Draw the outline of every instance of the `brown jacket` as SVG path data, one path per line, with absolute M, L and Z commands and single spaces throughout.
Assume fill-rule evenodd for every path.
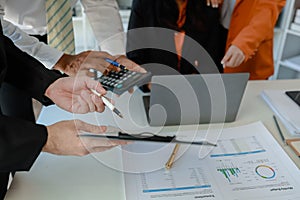
M 245 61 L 240 66 L 233 68 L 226 67 L 224 71 L 227 73 L 242 72 L 250 72 L 250 79 L 266 79 L 273 74 L 274 70 L 273 51 L 273 37 L 275 24 L 280 13 L 285 4 L 286 0 L 236 0 L 235 7 L 232 16 L 228 34 L 226 48 L 227 50 L 231 45 L 235 45 L 243 51 L 245 55 Z

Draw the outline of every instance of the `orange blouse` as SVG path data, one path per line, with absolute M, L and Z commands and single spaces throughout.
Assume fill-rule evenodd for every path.
M 237 0 L 235 6 L 232 16 L 227 39 L 226 50 L 232 45 L 235 45 L 243 51 L 246 57 L 244 62 L 240 66 L 233 68 L 226 67 L 224 70 L 225 73 L 250 72 L 250 79 L 266 79 L 273 74 L 274 70 L 273 51 L 273 42 L 274 26 L 281 11 L 285 4 L 286 0 Z

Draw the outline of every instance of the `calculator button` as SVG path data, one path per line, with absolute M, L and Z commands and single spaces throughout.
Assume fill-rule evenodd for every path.
M 122 88 L 123 85 L 121 84 L 119 84 L 115 87 L 119 89 Z

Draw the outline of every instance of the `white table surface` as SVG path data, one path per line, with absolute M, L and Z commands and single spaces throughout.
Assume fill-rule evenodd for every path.
M 112 150 L 82 157 L 62 156 L 57 156 L 45 153 L 41 154 L 29 172 L 21 172 L 17 173 L 10 189 L 5 199 L 10 200 L 48 200 L 53 199 L 57 200 L 61 199 L 65 200 L 70 199 L 74 200 L 78 199 L 82 200 L 99 199 L 120 200 L 125 198 L 122 168 L 122 158 L 120 148 L 118 147 Z M 259 81 L 249 81 L 242 102 L 236 121 L 232 123 L 226 123 L 223 127 L 232 127 L 246 124 L 257 121 L 262 121 L 267 128 L 274 136 L 290 156 L 300 169 L 300 160 L 289 147 L 284 145 L 273 120 L 273 113 L 260 96 L 261 91 L 265 89 L 300 89 L 300 79 L 293 80 Z M 106 125 L 116 125 L 125 130 L 132 130 L 134 126 L 140 129 L 148 129 L 145 116 L 142 114 L 144 110 L 139 95 L 133 95 L 125 94 L 120 97 L 115 99 L 116 105 L 123 113 L 127 120 L 122 120 L 115 116 L 107 108 L 104 113 L 98 114 L 92 113 L 84 115 L 76 115 L 65 112 L 55 106 L 51 106 L 43 109 L 40 115 L 38 122 L 46 125 L 62 120 L 78 118 L 90 123 Z M 204 129 L 208 128 L 208 125 L 193 125 L 189 126 L 184 126 L 183 129 L 193 129 L 195 128 Z M 177 127 L 167 127 L 162 130 L 167 131 L 175 130 Z M 280 124 L 284 133 L 287 134 L 285 128 Z M 213 126 L 219 127 L 224 125 L 217 124 Z

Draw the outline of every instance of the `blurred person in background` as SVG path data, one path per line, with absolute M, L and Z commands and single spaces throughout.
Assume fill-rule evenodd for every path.
M 274 70 L 273 47 L 274 28 L 279 15 L 287 0 L 224 0 L 222 6 L 222 14 L 221 21 L 224 28 L 228 29 L 228 33 L 226 47 L 226 53 L 222 60 L 222 64 L 224 65 L 224 72 L 229 73 L 250 72 L 250 79 L 265 80 L 269 78 L 273 74 Z
M 225 44 L 220 31 L 222 27 L 220 23 L 220 12 L 214 2 L 209 4 L 206 0 L 133 0 L 132 9 L 128 28 L 126 49 L 128 58 L 141 65 L 149 71 L 153 70 L 155 64 L 161 64 L 156 68 L 162 68 L 165 66 L 182 74 L 190 74 L 199 73 L 202 68 L 214 68 L 209 71 L 216 73 L 223 72 L 221 61 L 224 54 Z M 210 56 L 214 62 L 214 66 L 204 66 L 200 64 L 204 61 L 197 59 L 189 62 L 186 58 L 193 54 L 197 54 L 190 44 L 191 40 L 187 40 L 187 37 L 192 38 L 195 42 L 203 47 L 209 54 L 205 59 Z M 166 46 L 166 49 L 150 48 L 142 48 L 152 41 L 156 41 Z M 164 33 L 150 33 L 148 27 L 152 27 L 165 28 L 169 30 Z M 140 32 L 136 31 L 140 28 L 147 28 Z M 149 66 L 143 65 L 148 63 Z

